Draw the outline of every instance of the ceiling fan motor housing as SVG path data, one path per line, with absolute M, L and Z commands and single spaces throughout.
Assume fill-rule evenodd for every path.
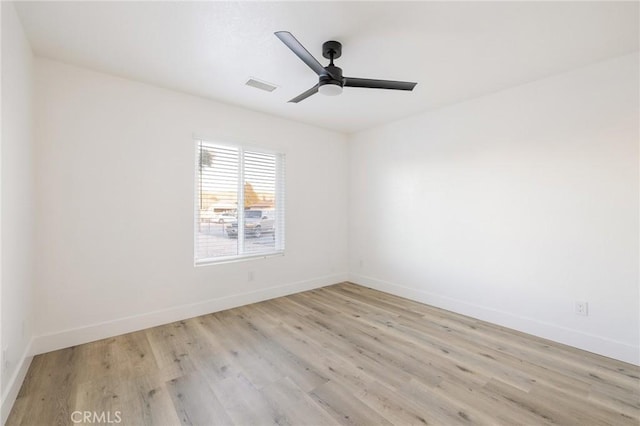
M 328 72 L 324 75 L 320 75 L 320 85 L 327 84 L 338 84 L 341 86 L 343 86 L 344 81 L 341 67 L 330 65 L 323 68 Z
M 335 96 L 341 94 L 344 83 L 344 80 L 342 76 L 342 69 L 332 65 L 330 65 L 324 68 L 328 73 L 319 76 L 318 91 L 323 94 L 330 96 Z

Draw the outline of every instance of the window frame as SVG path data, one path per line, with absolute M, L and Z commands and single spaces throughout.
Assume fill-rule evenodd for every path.
M 195 267 L 219 264 L 240 262 L 257 259 L 284 256 L 286 243 L 285 222 L 286 204 L 285 206 L 286 154 L 272 149 L 250 145 L 194 136 L 193 139 L 195 156 L 194 157 L 194 199 L 193 258 Z M 248 151 L 260 154 L 273 155 L 275 159 L 275 182 L 274 213 L 275 229 L 274 233 L 275 245 L 272 251 L 260 253 L 244 253 L 245 232 L 244 227 L 238 226 L 238 254 L 227 256 L 221 256 L 198 259 L 198 235 L 200 223 L 200 157 L 201 143 L 227 148 L 233 148 L 238 150 L 238 182 L 237 205 L 244 205 L 244 170 L 246 166 L 244 162 L 244 153 Z M 237 209 L 237 224 L 244 223 L 245 209 Z

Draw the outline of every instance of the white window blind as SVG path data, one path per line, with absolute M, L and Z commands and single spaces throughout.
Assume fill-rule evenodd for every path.
M 195 264 L 202 264 L 246 258 L 280 254 L 284 252 L 284 172 L 285 162 L 284 155 L 260 150 L 196 140 L 196 195 L 195 218 Z

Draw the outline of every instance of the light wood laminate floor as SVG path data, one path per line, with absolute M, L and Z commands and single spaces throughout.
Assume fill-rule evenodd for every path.
M 552 424 L 575 425 L 638 425 L 640 417 L 640 373 L 637 367 L 356 285 L 345 283 L 195 318 L 36 356 L 31 366 L 7 425 L 71 425 L 73 411 L 88 411 L 123 425 L 330 425 L 421 425 L 478 424 L 531 425 Z

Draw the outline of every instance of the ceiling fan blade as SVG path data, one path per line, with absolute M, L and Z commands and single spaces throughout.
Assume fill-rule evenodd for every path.
M 371 88 L 380 89 L 403 90 L 411 91 L 418 84 L 414 82 L 395 81 L 387 80 L 366 79 L 358 78 L 344 77 L 344 86 L 349 87 Z
M 305 99 L 318 92 L 318 89 L 319 85 L 317 84 L 311 88 L 303 93 L 294 98 L 287 102 L 292 103 L 297 103 Z
M 284 31 L 279 31 L 274 33 L 284 44 L 288 47 L 306 64 L 318 75 L 323 75 L 327 74 L 324 68 L 306 49 L 290 32 Z

